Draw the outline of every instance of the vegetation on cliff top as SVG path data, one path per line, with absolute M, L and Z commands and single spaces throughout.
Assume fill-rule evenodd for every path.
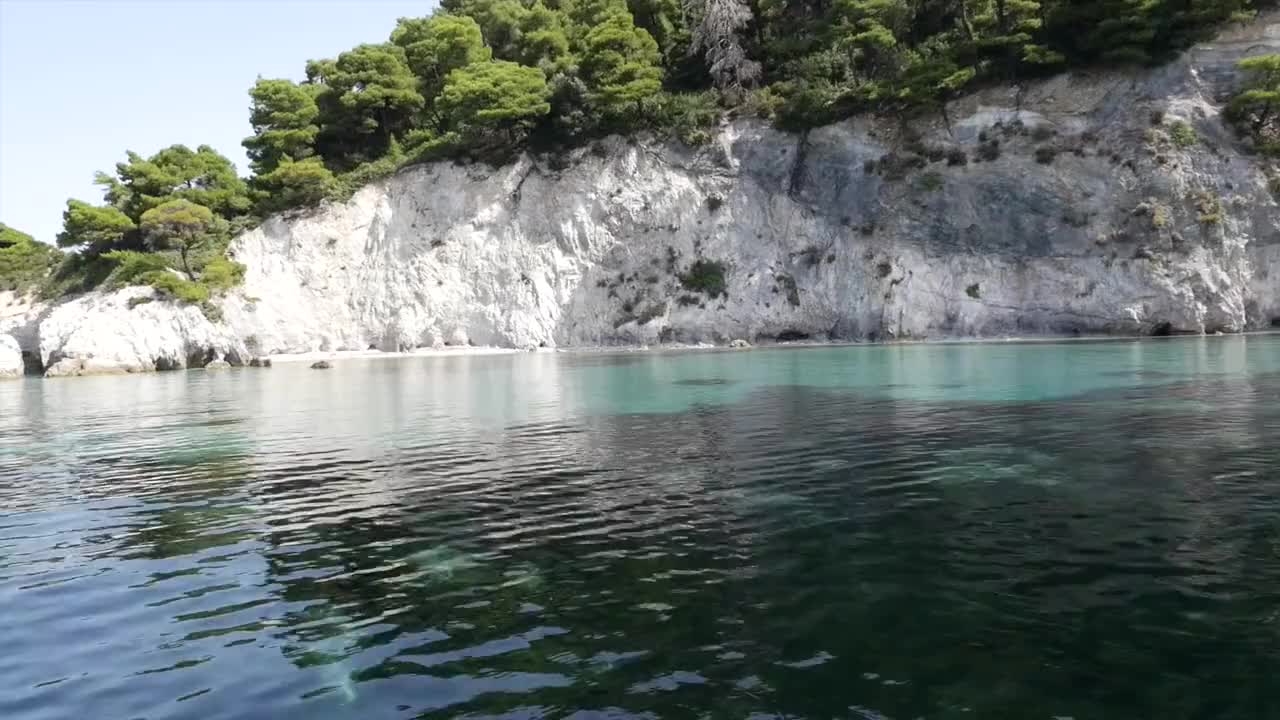
M 761 115 L 786 128 L 803 129 L 866 111 L 905 117 L 939 111 L 948 99 L 986 82 L 1012 83 L 1085 63 L 1156 63 L 1232 21 L 1248 19 L 1263 0 L 549 0 L 444 0 L 434 15 L 401 19 L 386 40 L 306 63 L 304 82 L 260 78 L 249 91 L 252 136 L 245 140 L 252 176 L 241 180 L 231 162 L 208 147 L 172 146 L 146 158 L 130 152 L 113 174 L 99 173 L 105 204 L 69 200 L 58 245 L 77 248 L 46 281 L 47 293 L 85 289 L 113 278 L 147 282 L 173 297 L 197 300 L 243 273 L 221 260 L 230 236 L 262 215 L 345 195 L 408 164 L 438 158 L 501 160 L 525 148 L 554 149 L 606 134 L 646 130 L 697 143 L 710 137 L 709 129 L 726 112 Z M 1261 138 L 1272 135 L 1280 102 L 1280 68 L 1263 64 L 1249 69 L 1264 79 L 1232 107 L 1234 116 Z M 135 273 L 138 253 L 153 255 L 150 270 Z

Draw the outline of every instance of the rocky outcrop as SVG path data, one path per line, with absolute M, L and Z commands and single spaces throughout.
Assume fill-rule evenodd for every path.
M 249 356 L 242 341 L 226 325 L 212 323 L 199 307 L 155 300 L 151 288 L 131 287 L 105 294 L 92 294 L 55 306 L 38 325 L 38 356 L 48 376 L 135 372 L 200 367 L 213 360 L 224 359 L 233 364 L 242 364 Z
M 21 378 L 24 373 L 24 364 L 21 350 L 17 341 L 11 335 L 0 335 L 0 380 Z
M 1235 64 L 1241 57 L 1280 51 L 1280 28 L 1274 15 L 1202 46 L 1157 71 L 1065 75 L 1015 90 L 993 88 L 951 104 L 945 114 L 904 131 L 898 122 L 861 118 L 794 136 L 747 119 L 725 124 L 707 147 L 696 148 L 618 137 L 556 157 L 525 156 L 502 168 L 435 162 L 360 189 L 350 201 L 272 218 L 233 241 L 230 253 L 248 268 L 244 286 L 222 301 L 220 322 L 210 322 L 198 308 L 151 300 L 150 290 L 137 288 L 84 297 L 51 309 L 30 306 L 7 317 L 0 301 L 0 324 L 53 374 L 103 368 L 131 371 L 198 366 L 223 357 L 232 364 L 274 353 L 485 345 L 525 348 L 741 341 L 922 338 L 1075 333 L 1233 332 L 1271 325 L 1280 313 L 1280 213 L 1267 169 L 1224 124 L 1219 113 L 1237 83 Z

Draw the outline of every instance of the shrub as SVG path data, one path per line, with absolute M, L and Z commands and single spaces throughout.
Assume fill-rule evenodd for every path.
M 244 265 L 224 257 L 218 257 L 206 263 L 201 274 L 200 282 L 212 291 L 225 291 L 242 283 L 246 269 Z
M 999 159 L 1001 155 L 1001 148 L 999 140 L 993 139 L 981 143 L 978 148 L 978 155 L 981 160 L 989 162 Z
M 947 154 L 947 162 L 948 166 L 963 166 L 968 164 L 968 157 L 964 150 L 957 148 L 952 148 Z
M 721 110 L 717 95 L 714 91 L 685 93 L 660 93 L 642 102 L 642 110 L 657 128 L 666 130 L 673 136 L 690 146 L 700 146 L 710 141 L 713 129 L 719 121 Z
M 1178 147 L 1186 149 L 1195 146 L 1198 142 L 1198 135 L 1192 126 L 1185 121 L 1179 120 L 1172 123 L 1169 128 L 1169 135 L 1174 144 Z
M 187 280 L 168 270 L 151 271 L 137 278 L 142 284 L 150 285 L 162 296 L 174 299 L 183 303 L 200 304 L 209 300 L 210 294 L 208 288 L 198 283 Z
M 4 242 L 9 238 L 0 237 L 0 291 L 10 290 L 23 292 L 36 289 L 44 283 L 63 255 L 53 247 L 38 242 L 15 231 L 11 231 L 15 238 L 10 242 Z M 0 234 L 10 230 L 0 224 Z
M 699 259 L 690 266 L 689 270 L 679 276 L 682 287 L 687 290 L 695 292 L 701 292 L 712 298 L 726 293 L 727 287 L 725 277 L 726 266 L 723 262 L 703 259 Z
M 1151 223 L 1153 228 L 1158 229 L 1162 229 L 1168 227 L 1171 222 L 1168 209 L 1158 204 L 1153 206 L 1151 216 Z
M 920 189 L 926 192 L 932 192 L 937 191 L 943 188 L 945 184 L 945 180 L 941 174 L 936 172 L 929 172 L 922 175 L 919 180 L 919 185 Z
M 164 256 L 156 253 L 144 253 L 133 251 L 114 251 L 103 254 L 102 258 L 115 264 L 115 268 L 110 277 L 113 285 L 118 286 L 123 286 L 140 282 L 145 284 L 143 277 L 151 273 L 168 271 L 169 266 Z
M 1034 154 L 1036 162 L 1046 165 L 1052 164 L 1055 160 L 1058 153 L 1056 149 L 1051 147 L 1041 147 L 1036 149 Z
M 1196 203 L 1199 216 L 1199 222 L 1206 225 L 1215 225 L 1220 223 L 1223 218 L 1223 207 L 1220 198 L 1214 193 L 1210 191 L 1202 191 L 1195 198 Z
M 72 253 L 64 256 L 61 262 L 56 266 L 40 288 L 39 295 L 45 299 L 59 298 L 70 294 L 90 291 L 104 283 L 116 268 L 116 263 L 99 255 L 83 253 Z

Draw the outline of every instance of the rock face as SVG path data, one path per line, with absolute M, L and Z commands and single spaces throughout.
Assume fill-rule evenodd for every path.
M 1280 214 L 1265 167 L 1220 120 L 1221 108 L 1239 82 L 1234 64 L 1242 57 L 1280 51 L 1280 16 L 1274 14 L 1193 50 L 1164 68 L 1126 74 L 1063 75 L 1022 89 L 990 89 L 949 106 L 945 115 L 903 132 L 896 122 L 862 118 L 798 135 L 778 132 L 755 120 L 729 123 L 702 149 L 620 137 L 549 159 L 524 156 L 503 168 L 439 163 L 417 167 L 362 189 L 348 202 L 275 217 L 232 242 L 231 254 L 247 266 L 246 284 L 221 302 L 223 321 L 212 323 L 197 308 L 156 301 L 141 287 L 89 296 L 52 308 L 0 304 L 0 332 L 9 332 L 53 374 L 109 369 L 131 371 L 197 366 L 222 356 L 233 364 L 273 353 L 485 345 L 519 348 L 779 340 L 930 338 L 1019 334 L 1217 332 L 1265 327 L 1280 320 Z
M 17 341 L 9 335 L 0 335 L 0 380 L 21 378 L 24 373 L 24 364 L 20 347 Z
M 135 372 L 200 367 L 215 359 L 224 358 L 232 364 L 242 364 L 242 358 L 248 358 L 243 342 L 224 325 L 211 323 L 198 307 L 152 300 L 152 289 L 143 287 L 132 287 L 105 294 L 91 294 L 54 307 L 38 325 L 38 356 L 48 376 Z
M 1235 86 L 1234 63 L 1242 56 L 1280 49 L 1280 27 L 1262 22 L 1194 51 L 1168 67 L 1133 75 L 1062 76 L 1024 90 L 1019 111 L 1011 89 L 991 90 L 950 106 L 950 123 L 921 123 L 918 137 L 904 136 L 892 125 L 861 118 L 796 137 L 747 120 L 725 126 L 711 146 L 699 150 L 618 139 L 550 161 L 527 157 L 499 169 L 441 163 L 415 168 L 363 189 L 349 202 L 268 222 L 236 240 L 232 253 L 249 267 L 244 293 L 224 304 L 227 320 L 260 353 L 474 344 L 527 347 L 776 339 L 873 339 L 1087 332 L 1127 333 L 1237 331 L 1266 325 L 1280 314 L 1280 293 L 1271 273 L 1280 270 L 1280 212 L 1261 169 L 1219 119 L 1222 102 Z M 1194 143 L 1173 140 L 1180 122 L 1195 130 Z

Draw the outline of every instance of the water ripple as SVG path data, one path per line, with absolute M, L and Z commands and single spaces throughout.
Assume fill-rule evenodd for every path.
M 303 369 L 96 379 L 0 385 L 0 602 L 8 619 L 0 716 L 24 719 L 72 717 L 90 706 L 105 717 L 189 718 L 356 717 L 575 718 L 1280 717 L 1274 629 L 1280 625 L 1280 338 L 1217 343 L 864 348 L 606 358 L 544 355 L 353 364 L 335 369 L 341 390 Z

